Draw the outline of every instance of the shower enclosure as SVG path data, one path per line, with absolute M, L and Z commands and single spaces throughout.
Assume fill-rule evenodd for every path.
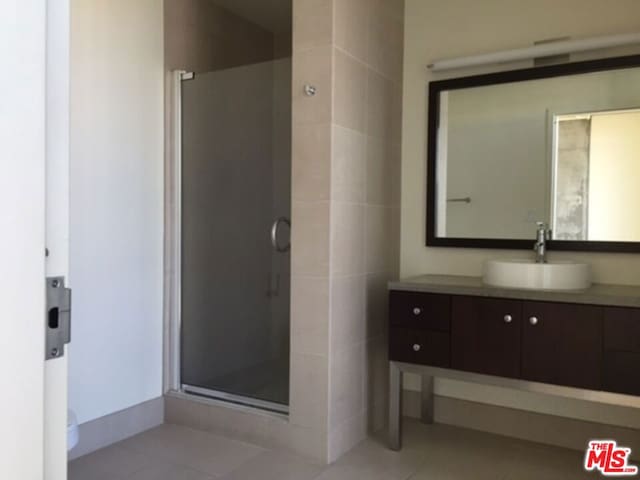
M 181 159 L 181 270 L 180 274 L 181 298 L 180 385 L 185 392 L 281 412 L 288 411 L 289 383 L 290 213 L 291 199 L 291 57 L 201 73 L 180 75 Z

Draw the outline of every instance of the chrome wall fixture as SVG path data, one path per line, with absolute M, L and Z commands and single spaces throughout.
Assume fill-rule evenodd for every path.
M 448 197 L 447 202 L 452 203 L 467 203 L 467 204 L 471 203 L 471 197 L 464 197 L 462 198 L 449 198 Z
M 317 88 L 313 85 L 307 84 L 305 85 L 304 86 L 304 91 L 305 95 L 310 97 L 315 96 L 317 92 Z

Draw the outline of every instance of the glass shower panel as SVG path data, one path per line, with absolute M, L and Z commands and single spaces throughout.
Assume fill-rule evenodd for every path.
M 289 309 L 290 287 L 289 224 L 291 201 L 291 58 L 287 58 L 195 75 L 194 79 L 182 81 L 182 310 L 181 381 L 185 390 L 251 404 L 255 401 L 287 406 L 289 394 Z

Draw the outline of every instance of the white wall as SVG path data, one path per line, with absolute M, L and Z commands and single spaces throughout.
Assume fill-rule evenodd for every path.
M 162 279 L 163 205 L 163 33 L 161 0 L 72 0 L 70 223 L 70 277 L 74 287 L 69 401 L 82 423 L 159 396 L 162 392 Z
M 401 276 L 436 273 L 480 276 L 484 259 L 501 256 L 524 257 L 532 255 L 529 251 L 503 251 L 425 247 L 426 150 L 427 112 L 427 81 L 503 69 L 512 69 L 514 65 L 457 71 L 436 75 L 427 72 L 426 65 L 436 59 L 461 56 L 527 46 L 538 40 L 568 36 L 583 37 L 640 31 L 640 3 L 635 0 L 617 0 L 613 9 L 609 3 L 598 0 L 529 0 L 517 2 L 500 0 L 406 0 L 403 113 L 401 255 Z M 536 397 L 488 387 L 477 387 L 464 382 L 442 382 L 436 383 L 436 393 L 456 397 L 521 408 L 528 408 L 559 415 L 570 415 L 601 421 L 611 411 L 584 402 L 560 401 L 554 397 Z M 555 253 L 551 251 L 550 258 L 574 258 L 592 263 L 595 281 L 609 283 L 640 284 L 640 255 Z M 607 417 L 606 421 L 629 421 L 629 413 L 625 410 L 615 419 Z M 624 51 L 638 53 L 639 49 L 635 47 Z M 531 66 L 527 62 L 514 67 Z M 635 424 L 640 426 L 640 419 L 636 418 Z

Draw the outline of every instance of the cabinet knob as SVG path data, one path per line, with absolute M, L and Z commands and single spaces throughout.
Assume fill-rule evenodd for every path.
M 413 347 L 412 347 L 415 352 L 419 352 L 421 349 L 421 345 L 419 344 L 413 344 Z
M 422 311 L 421 308 L 417 307 L 414 307 L 413 310 L 413 314 L 417 316 L 418 315 L 420 315 Z
M 539 320 L 537 317 L 533 316 L 529 318 L 529 323 L 534 326 L 538 324 Z
M 503 318 L 505 323 L 510 323 L 514 320 L 513 319 L 512 315 L 508 314 L 506 314 Z

